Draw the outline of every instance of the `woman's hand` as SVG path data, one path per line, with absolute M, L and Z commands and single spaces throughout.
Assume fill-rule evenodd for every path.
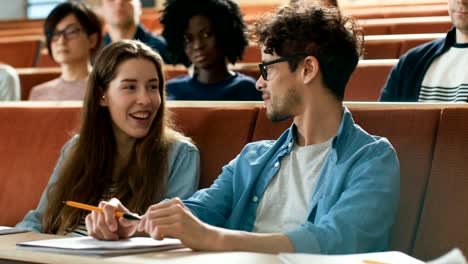
M 115 240 L 128 238 L 134 234 L 138 225 L 139 221 L 128 220 L 122 217 L 118 218 L 115 214 L 116 212 L 131 213 L 117 198 L 113 198 L 107 202 L 103 201 L 99 203 L 99 207 L 103 209 L 103 213 L 94 211 L 87 215 L 85 219 L 88 235 L 101 240 Z

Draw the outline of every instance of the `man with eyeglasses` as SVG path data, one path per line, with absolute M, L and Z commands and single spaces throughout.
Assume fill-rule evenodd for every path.
M 108 45 L 112 42 L 124 39 L 134 39 L 139 40 L 151 47 L 161 55 L 165 63 L 169 63 L 170 61 L 166 48 L 166 41 L 162 37 L 154 35 L 146 30 L 140 22 L 140 17 L 142 13 L 141 0 L 101 0 L 100 12 L 104 19 L 107 26 L 107 33 L 104 37 L 104 45 Z
M 301 1 L 301 5 L 292 5 L 281 9 L 270 18 L 266 18 L 255 24 L 254 33 L 262 50 L 261 76 L 257 82 L 257 89 L 262 92 L 268 117 L 275 122 L 293 117 L 293 124 L 276 141 L 262 141 L 248 144 L 237 157 L 224 167 L 222 173 L 210 188 L 200 190 L 187 200 L 181 201 L 177 198 L 150 206 L 140 222 L 123 227 L 146 232 L 155 239 L 161 239 L 166 236 L 180 239 L 185 246 L 199 250 L 224 251 L 234 250 L 271 253 L 290 252 L 337 254 L 382 251 L 387 250 L 390 229 L 394 221 L 399 197 L 399 165 L 396 153 L 387 139 L 370 135 L 354 123 L 351 114 L 342 103 L 346 83 L 358 63 L 360 47 L 360 30 L 351 19 L 343 17 L 336 8 L 321 7 Z

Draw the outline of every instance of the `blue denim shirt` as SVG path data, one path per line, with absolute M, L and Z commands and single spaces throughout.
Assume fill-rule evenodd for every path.
M 344 114 L 337 134 L 332 141 L 331 150 L 324 164 L 309 202 L 308 217 L 302 224 L 285 233 L 292 243 L 296 252 L 330 254 L 337 254 L 382 251 L 387 249 L 390 230 L 394 222 L 399 198 L 399 164 L 395 151 L 387 139 L 370 135 L 354 123 L 350 112 L 344 107 Z M 212 225 L 237 230 L 252 231 L 256 216 L 257 208 L 268 185 L 280 168 L 282 158 L 290 153 L 295 139 L 295 126 L 293 125 L 275 141 L 261 141 L 248 144 L 237 157 L 224 167 L 222 173 L 210 188 L 199 191 L 183 203 L 201 220 Z
M 175 142 L 170 146 L 168 153 L 168 176 L 167 189 L 165 198 L 181 197 L 185 198 L 189 197 L 197 190 L 199 182 L 200 166 L 200 161 L 198 148 L 189 141 L 183 139 Z M 66 143 L 62 149 L 60 157 L 46 188 L 42 194 L 37 208 L 28 212 L 22 221 L 17 224 L 16 227 L 28 229 L 34 232 L 43 232 L 43 225 L 42 218 L 48 204 L 47 191 L 51 186 L 55 184 L 58 179 L 58 174 L 63 162 L 64 158 L 67 154 L 72 146 L 77 142 L 79 136 L 75 136 Z M 160 201 L 154 199 L 154 204 Z

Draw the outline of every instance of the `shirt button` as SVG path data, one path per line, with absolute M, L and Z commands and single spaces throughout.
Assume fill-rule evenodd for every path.
M 258 201 L 258 197 L 256 196 L 254 196 L 252 200 L 253 202 L 257 202 Z
M 289 143 L 288 146 L 288 148 L 291 148 L 292 147 L 292 143 Z
M 274 167 L 276 168 L 280 166 L 278 165 L 280 165 L 278 161 L 276 163 L 275 161 Z

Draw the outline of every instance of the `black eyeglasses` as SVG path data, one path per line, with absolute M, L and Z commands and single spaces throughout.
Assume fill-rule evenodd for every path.
M 268 74 L 268 70 L 267 66 L 281 62 L 288 61 L 289 61 L 292 59 L 303 56 L 312 56 L 312 54 L 304 53 L 297 53 L 282 57 L 277 59 L 262 63 L 259 64 L 259 67 L 261 75 L 264 80 L 267 80 Z
M 67 40 L 73 39 L 77 37 L 78 36 L 82 29 L 78 26 L 74 25 L 69 25 L 71 26 L 67 26 L 65 29 L 61 30 L 57 30 L 53 32 L 49 33 L 49 37 L 51 40 L 51 42 L 55 42 L 59 40 L 60 36 L 62 36 Z

